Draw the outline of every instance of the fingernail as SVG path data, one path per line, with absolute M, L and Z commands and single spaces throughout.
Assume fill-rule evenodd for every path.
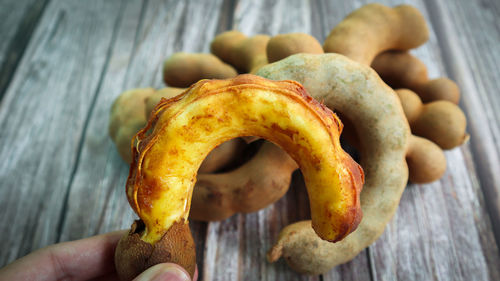
M 181 267 L 175 264 L 167 263 L 162 264 L 158 264 L 148 269 L 134 279 L 134 281 L 192 281 L 188 273 L 184 271 Z

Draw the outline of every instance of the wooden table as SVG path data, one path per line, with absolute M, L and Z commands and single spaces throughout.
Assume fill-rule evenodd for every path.
M 0 5 L 0 98 L 0 156 L 0 226 L 0 266 L 43 246 L 129 227 L 134 216 L 126 200 L 124 189 L 128 167 L 120 158 L 107 133 L 110 104 L 124 90 L 135 87 L 162 87 L 161 70 L 163 60 L 175 51 L 208 52 L 209 43 L 216 34 L 229 29 L 237 29 L 249 35 L 306 32 L 323 41 L 331 28 L 351 11 L 367 1 L 303 1 L 299 0 L 239 1 L 163 1 L 1 0 Z M 468 118 L 469 143 L 447 152 L 448 168 L 442 180 L 426 185 L 408 185 L 395 216 L 380 239 L 351 262 L 333 269 L 323 276 L 305 277 L 292 272 L 283 261 L 273 264 L 265 262 L 265 253 L 283 225 L 308 217 L 308 207 L 300 174 L 294 173 L 292 187 L 286 196 L 272 206 L 253 214 L 234 216 L 222 222 L 192 223 L 202 280 L 500 280 L 500 259 L 498 246 L 500 239 L 500 93 L 500 0 L 462 0 L 458 1 L 409 0 L 425 14 L 431 30 L 430 41 L 413 52 L 428 65 L 430 77 L 446 76 L 456 80 L 462 91 L 461 106 Z M 383 0 L 384 4 L 395 5 L 401 1 Z

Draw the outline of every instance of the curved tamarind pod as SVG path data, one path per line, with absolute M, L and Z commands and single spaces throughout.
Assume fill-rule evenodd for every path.
M 306 89 L 315 99 L 324 101 L 325 105 L 347 117 L 354 125 L 360 140 L 361 163 L 366 174 L 366 181 L 361 196 L 361 205 L 364 215 L 363 219 L 357 229 L 343 240 L 336 243 L 327 243 L 318 238 L 310 226 L 310 222 L 299 222 L 283 229 L 275 245 L 270 251 L 268 256 L 271 262 L 283 256 L 292 269 L 301 273 L 316 274 L 326 272 L 336 265 L 347 262 L 372 243 L 383 233 L 385 226 L 390 220 L 395 212 L 408 179 L 408 171 L 405 158 L 409 143 L 410 130 L 397 96 L 391 88 L 386 85 L 370 67 L 357 63 L 341 55 L 335 54 L 312 55 L 308 54 L 297 54 L 261 68 L 257 74 L 266 78 L 276 80 L 291 79 L 303 84 Z
M 406 50 L 415 48 L 421 45 L 427 41 L 429 37 L 429 32 L 424 17 L 415 7 L 408 5 L 400 5 L 392 8 L 376 3 L 365 5 L 351 13 L 332 30 L 326 39 L 323 46 L 325 52 L 330 52 L 342 54 L 354 60 L 369 66 L 377 54 L 387 50 Z
M 174 237 L 170 234 L 173 228 L 188 229 L 187 221 L 193 187 L 196 181 L 196 171 L 204 158 L 212 148 L 228 139 L 248 135 L 253 135 L 268 139 L 283 148 L 297 162 L 303 173 L 311 204 L 312 225 L 319 237 L 329 241 L 339 241 L 355 229 L 361 218 L 359 195 L 364 179 L 362 168 L 340 147 L 339 137 L 342 127 L 340 120 L 328 109 L 309 96 L 301 85 L 293 81 L 275 82 L 251 75 L 242 75 L 230 80 L 202 80 L 180 95 L 168 100 L 164 100 L 156 107 L 148 125 L 136 135 L 137 142 L 127 184 L 127 197 L 131 206 L 144 223 L 144 230 L 132 232 L 123 237 L 119 243 L 137 249 L 165 247 L 170 250 L 169 243 L 179 243 L 189 245 L 184 252 L 171 251 L 156 263 L 176 260 L 193 275 L 194 269 L 192 238 Z M 149 251 L 138 251 L 133 257 L 141 270 L 152 263 Z M 126 250 L 119 246 L 114 258 L 116 263 L 130 259 Z M 124 276 L 118 271 L 121 278 L 131 278 L 134 276 Z
M 431 141 L 427 139 L 412 135 L 410 139 L 410 144 L 406 156 L 406 160 L 409 170 L 409 181 L 416 183 L 428 183 L 440 179 L 446 170 L 446 158 L 441 148 Z
M 460 91 L 457 85 L 452 80 L 443 77 L 429 80 L 425 64 L 419 59 L 408 52 L 404 51 L 388 51 L 377 55 L 371 64 L 371 66 L 381 77 L 386 83 L 394 89 L 404 88 L 409 89 L 418 94 L 424 103 L 440 100 L 446 100 L 458 105 L 460 97 Z
M 294 54 L 300 53 L 319 54 L 324 53 L 323 49 L 320 43 L 312 36 L 308 34 L 304 33 L 289 33 L 287 34 L 279 34 L 271 38 L 268 43 L 266 49 L 267 56 L 269 63 L 275 62 Z
M 296 162 L 287 154 L 282 149 L 271 143 L 265 142 L 255 156 L 244 165 L 230 172 L 219 174 L 198 174 L 197 182 L 193 194 L 190 215 L 190 219 L 196 220 L 209 221 L 223 220 L 237 213 L 248 213 L 257 211 L 266 207 L 281 198 L 286 192 L 290 185 L 292 172 L 298 168 Z
M 416 135 L 424 137 L 432 141 L 438 145 L 443 149 L 450 149 L 460 145 L 469 139 L 465 131 L 466 127 L 466 119 L 464 114 L 458 106 L 448 101 L 436 101 L 425 104 L 422 103 L 417 94 L 407 89 L 398 89 L 396 91 L 401 101 L 402 106 L 406 115 L 412 131 Z
M 210 48 L 212 53 L 228 64 L 233 65 L 239 71 L 243 73 L 252 73 L 262 66 L 267 64 L 266 47 L 270 38 L 268 35 L 257 35 L 249 37 L 238 31 L 233 31 L 224 32 L 216 36 L 212 42 Z
M 234 77 L 239 73 L 231 66 L 223 62 L 217 57 L 212 54 L 178 52 L 169 57 L 164 63 L 163 70 L 163 79 L 166 84 L 173 87 L 180 87 L 185 88 L 202 79 L 221 79 Z

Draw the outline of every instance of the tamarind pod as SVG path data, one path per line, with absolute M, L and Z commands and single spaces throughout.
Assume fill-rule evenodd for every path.
M 392 8 L 375 3 L 365 5 L 351 13 L 332 30 L 326 39 L 323 46 L 325 52 L 330 52 L 342 54 L 354 60 L 369 66 L 377 54 L 387 50 L 407 50 L 415 48 L 421 45 L 427 41 L 429 37 L 429 32 L 424 17 L 415 7 L 408 5 L 400 5 Z
M 421 136 L 433 141 L 443 149 L 451 149 L 462 144 L 468 140 L 469 136 L 465 133 L 466 125 L 466 119 L 464 114 L 459 107 L 452 103 L 447 101 L 437 101 L 426 104 L 422 107 L 422 111 L 418 118 L 410 125 L 415 135 Z
M 411 134 L 409 141 L 408 149 L 406 153 L 406 160 L 409 172 L 409 179 L 411 182 L 420 184 L 432 182 L 441 178 L 446 170 L 446 159 L 443 150 L 436 144 L 429 140 Z M 343 132 L 342 137 L 346 139 L 349 143 L 351 145 L 359 151 L 361 146 L 360 139 L 356 134 L 355 127 L 349 119 L 345 118 L 345 116 L 338 114 L 345 126 Z M 403 102 L 403 108 L 405 108 L 405 104 Z M 405 109 L 405 114 L 407 114 L 407 109 Z M 400 94 L 399 89 L 396 93 Z
M 303 173 L 311 204 L 312 225 L 319 237 L 329 241 L 339 241 L 355 229 L 361 218 L 359 195 L 364 178 L 363 171 L 341 147 L 338 137 L 342 129 L 342 123 L 332 112 L 309 96 L 302 86 L 294 81 L 275 82 L 252 75 L 241 75 L 229 80 L 202 80 L 182 94 L 168 100 L 162 100 L 154 110 L 148 125 L 137 134 L 126 191 L 129 203 L 144 223 L 144 230 L 123 236 L 122 241 L 129 241 L 131 236 L 139 235 L 140 239 L 134 241 L 139 245 L 136 249 L 142 249 L 144 243 L 160 247 L 168 247 L 162 243 L 189 243 L 188 238 L 173 239 L 169 234 L 171 227 L 187 222 L 193 187 L 196 181 L 196 172 L 203 159 L 213 147 L 228 139 L 248 135 L 253 135 L 268 139 L 281 147 L 297 162 Z M 143 257 L 137 260 L 139 271 L 151 264 L 150 252 L 132 254 Z M 167 262 L 177 258 L 172 256 L 179 255 L 191 257 L 194 253 L 170 253 L 155 262 Z M 122 259 L 130 259 L 123 248 L 117 247 L 123 251 L 115 253 L 115 262 L 120 264 Z M 183 258 L 179 263 L 186 268 L 194 268 L 192 264 L 185 265 L 181 262 L 193 262 Z
M 195 220 L 210 221 L 222 220 L 231 216 L 236 213 L 248 213 L 257 211 L 266 207 L 281 198 L 286 192 L 290 185 L 292 172 L 298 168 L 294 160 L 285 152 L 274 144 L 267 142 L 262 145 L 257 153 L 249 162 L 235 170 L 221 174 L 198 174 L 198 178 L 193 195 L 190 214 L 190 218 Z
M 376 56 L 371 65 L 373 69 L 377 72 L 386 83 L 394 89 L 403 88 L 409 89 L 417 93 L 424 103 L 440 100 L 446 100 L 458 105 L 460 97 L 460 91 L 456 83 L 449 79 L 443 77 L 429 80 L 425 64 L 418 58 L 406 51 L 386 51 Z
M 410 90 L 406 89 L 395 90 L 401 101 L 402 106 L 411 128 L 412 132 L 416 135 L 424 137 L 439 145 L 443 149 L 451 149 L 464 143 L 469 138 L 465 131 L 466 127 L 466 119 L 464 114 L 458 106 L 448 101 L 436 101 L 425 104 L 423 104 L 417 94 Z
M 186 90 L 185 88 L 167 87 L 160 89 L 151 94 L 147 96 L 144 102 L 145 104 L 144 113 L 147 120 L 151 114 L 156 105 L 159 103 L 162 98 L 168 99 L 176 96 L 180 94 Z M 143 126 L 146 125 L 146 121 Z
M 404 112 L 407 119 L 410 125 L 418 119 L 422 112 L 422 107 L 424 106 L 421 100 L 417 94 L 410 90 L 406 89 L 397 89 L 395 91 L 399 98 Z
M 430 80 L 426 83 L 421 85 L 420 87 L 415 90 L 421 98 L 424 103 L 427 103 L 435 101 L 443 100 L 458 104 L 460 99 L 460 90 L 458 86 L 455 82 L 448 78 L 444 77 L 434 79 Z
M 257 35 L 249 37 L 238 31 L 233 31 L 224 32 L 216 36 L 212 42 L 210 48 L 212 53 L 218 57 L 223 61 L 235 67 L 239 71 L 243 73 L 252 73 L 262 66 L 267 64 L 266 47 L 270 38 L 268 35 Z
M 410 143 L 406 158 L 409 170 L 409 181 L 416 183 L 428 183 L 440 179 L 446 170 L 446 158 L 441 148 L 431 141 L 427 139 L 412 135 L 410 139 Z
M 312 36 L 308 34 L 304 33 L 289 33 L 287 34 L 279 34 L 271 38 L 268 43 L 266 49 L 267 57 L 269 63 L 275 62 L 294 54 L 301 53 L 320 54 L 324 53 L 323 49 L 320 43 Z
M 310 274 L 318 274 L 326 272 L 336 265 L 347 262 L 372 243 L 383 233 L 385 227 L 396 211 L 399 201 L 408 179 L 408 170 L 405 158 L 409 143 L 410 130 L 397 96 L 393 90 L 384 83 L 370 67 L 355 62 L 341 55 L 335 54 L 312 55 L 308 54 L 297 54 L 260 68 L 257 74 L 266 78 L 277 80 L 290 79 L 300 82 L 315 99 L 324 101 L 325 105 L 347 117 L 354 125 L 360 140 L 361 163 L 366 173 L 365 185 L 361 194 L 361 205 L 364 215 L 363 219 L 357 229 L 343 240 L 336 243 L 328 243 L 320 239 L 314 232 L 309 221 L 292 224 L 283 229 L 277 241 L 270 251 L 268 256 L 271 262 L 283 256 L 294 271 Z
M 142 89 L 133 89 L 123 92 L 120 96 L 116 98 L 111 107 L 108 131 L 111 138 L 116 145 L 118 151 L 123 160 L 129 163 L 132 161 L 131 155 L 130 144 L 135 134 L 145 125 L 147 120 L 144 113 L 145 107 L 145 100 L 150 96 L 154 94 L 156 90 L 152 88 L 144 88 Z
M 427 68 L 422 61 L 408 52 L 404 51 L 387 51 L 377 55 L 372 62 L 371 66 L 380 76 L 383 80 L 385 82 L 394 89 L 404 88 L 416 91 L 424 84 L 428 82 L 428 75 Z
M 164 63 L 163 70 L 163 79 L 166 84 L 172 87 L 179 87 L 183 88 L 188 87 L 192 84 L 202 79 L 221 79 L 234 77 L 238 74 L 233 67 L 223 62 L 217 57 L 212 54 L 178 52 L 169 57 Z

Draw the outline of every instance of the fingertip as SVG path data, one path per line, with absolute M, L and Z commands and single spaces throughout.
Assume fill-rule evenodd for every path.
M 191 281 L 189 274 L 180 266 L 176 264 L 170 263 L 161 263 L 163 264 L 158 264 L 148 269 L 135 278 L 134 281 Z

